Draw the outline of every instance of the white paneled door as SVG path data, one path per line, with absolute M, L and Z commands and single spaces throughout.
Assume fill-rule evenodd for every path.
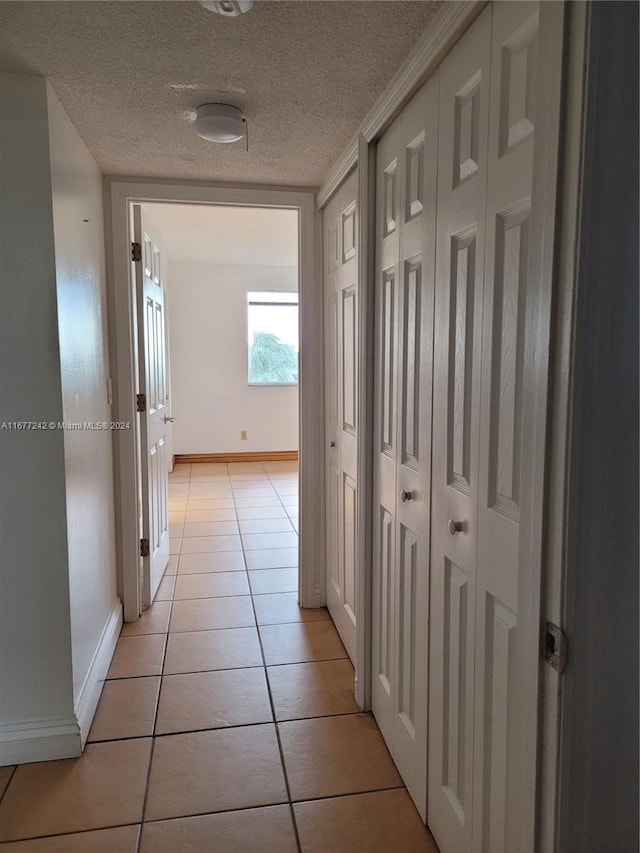
M 488 7 L 447 57 L 440 67 L 438 217 L 434 369 L 433 488 L 431 582 L 429 822 L 445 853 L 471 851 L 474 704 L 478 458 L 479 437 L 487 161 L 489 111 L 491 12 Z
M 443 853 L 534 850 L 535 751 L 527 746 L 535 736 L 539 618 L 535 610 L 540 571 L 519 557 L 521 495 L 532 486 L 521 479 L 526 467 L 521 453 L 527 391 L 523 384 L 525 353 L 533 351 L 526 335 L 526 314 L 539 310 L 528 294 L 527 272 L 532 248 L 529 231 L 533 177 L 539 17 L 539 3 L 503 2 L 490 5 L 442 63 L 440 79 L 440 120 L 435 348 L 430 683 L 429 824 Z
M 148 605 L 152 603 L 169 559 L 168 509 L 168 466 L 166 436 L 168 395 L 164 298 L 162 270 L 163 258 L 160 243 L 148 218 L 139 205 L 133 205 L 134 251 L 140 260 L 134 260 L 137 304 L 138 342 L 140 433 L 140 456 L 142 512 L 143 604 Z
M 432 354 L 436 208 L 438 83 L 437 75 L 415 96 L 379 142 L 377 155 L 376 266 L 376 335 L 374 407 L 374 495 L 372 685 L 372 709 L 392 755 L 422 817 L 426 819 L 427 755 L 427 686 L 431 463 Z
M 523 381 L 525 354 L 532 360 L 535 350 L 525 317 L 539 310 L 529 286 L 528 269 L 532 254 L 541 248 L 530 240 L 538 68 L 540 5 L 536 2 L 494 3 L 491 48 L 491 86 L 487 180 L 485 275 L 483 298 L 483 346 L 479 443 L 475 637 L 474 804 L 472 848 L 481 851 L 534 849 L 535 750 L 529 750 L 525 759 L 521 745 L 536 736 L 537 668 L 540 629 L 534 590 L 540 588 L 540 570 L 520 558 L 519 549 L 523 491 L 531 489 L 528 481 L 523 482 L 522 436 L 527 409 L 534 416 Z M 555 109 L 546 95 L 543 110 Z
M 349 655 L 355 662 L 356 628 L 355 602 L 356 590 L 356 555 L 357 449 L 356 411 L 358 364 L 358 316 L 357 199 L 358 185 L 357 172 L 352 172 L 325 209 L 323 215 L 324 240 L 325 376 L 326 503 L 327 605 Z
M 536 400 L 545 399 L 551 281 L 538 281 L 529 271 L 541 268 L 539 258 L 553 243 L 553 210 L 540 210 L 533 167 L 540 168 L 540 184 L 550 184 L 544 169 L 554 145 L 559 104 L 538 86 L 539 51 L 559 69 L 562 17 L 553 6 L 526 1 L 490 3 L 378 141 L 376 175 L 376 311 L 374 405 L 372 620 L 372 706 L 385 740 L 421 815 L 425 817 L 443 853 L 522 853 L 535 848 L 536 762 L 541 573 L 539 561 L 529 559 L 521 544 L 521 522 L 535 516 L 542 529 L 542 471 L 533 470 L 523 450 L 526 441 L 531 456 L 544 460 L 544 431 L 527 427 L 537 418 Z M 536 117 L 536 102 L 544 102 L 545 122 Z

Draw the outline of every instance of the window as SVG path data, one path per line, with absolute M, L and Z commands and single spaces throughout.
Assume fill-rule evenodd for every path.
M 298 383 L 298 294 L 294 292 L 283 292 L 266 291 L 248 293 L 248 383 L 254 385 L 281 385 Z

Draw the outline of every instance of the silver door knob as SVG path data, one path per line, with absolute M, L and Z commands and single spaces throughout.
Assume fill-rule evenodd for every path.
M 333 448 L 335 448 L 336 444 L 335 440 L 330 442 L 330 447 Z
M 401 500 L 402 502 L 406 502 L 412 500 L 414 494 L 410 491 L 404 490 L 402 490 L 401 495 Z
M 447 527 L 449 532 L 452 536 L 461 531 L 462 529 L 462 522 L 453 520 L 454 519 L 449 519 Z
M 166 415 L 164 417 L 164 422 L 165 424 L 169 423 L 173 423 L 175 421 L 175 417 Z

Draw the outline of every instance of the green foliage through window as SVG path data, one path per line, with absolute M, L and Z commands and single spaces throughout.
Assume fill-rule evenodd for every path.
M 298 384 L 298 349 L 299 345 L 298 328 L 298 294 L 294 291 L 269 291 L 248 291 L 247 298 L 248 354 L 248 383 L 253 384 Z
M 291 344 L 284 343 L 274 334 L 267 332 L 255 332 L 253 340 L 249 348 L 249 382 L 262 383 L 298 383 L 298 356 L 294 348 Z

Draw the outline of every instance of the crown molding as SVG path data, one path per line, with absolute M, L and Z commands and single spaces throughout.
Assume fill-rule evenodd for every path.
M 487 0 L 462 0 L 445 3 L 421 38 L 407 57 L 363 121 L 354 137 L 329 172 L 317 195 L 317 202 L 319 209 L 324 206 L 357 163 L 358 155 L 358 141 L 361 134 L 368 144 L 381 135 L 411 96 L 435 69 L 452 46 L 460 37 L 487 4 Z

